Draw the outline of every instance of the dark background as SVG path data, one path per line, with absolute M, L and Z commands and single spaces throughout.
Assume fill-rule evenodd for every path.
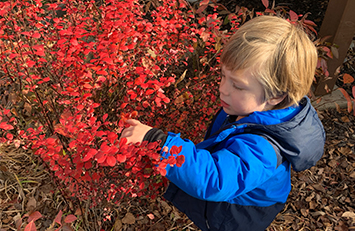
M 275 6 L 286 6 L 298 14 L 303 14 L 310 13 L 307 18 L 308 19 L 313 21 L 319 26 L 315 29 L 319 30 L 327 8 L 329 0 L 275 0 Z M 265 9 L 264 5 L 263 5 L 261 0 L 222 0 L 219 2 L 227 7 L 230 11 L 234 11 L 236 6 L 242 6 L 246 7 L 250 10 L 254 8 L 256 12 L 257 11 L 264 11 Z M 270 9 L 274 1 L 269 0 L 269 7 Z

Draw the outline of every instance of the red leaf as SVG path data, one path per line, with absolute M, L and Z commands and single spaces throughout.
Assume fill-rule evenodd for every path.
M 109 73 L 104 70 L 99 70 L 101 71 L 97 71 L 96 74 L 101 75 L 109 75 L 107 74 Z
M 354 78 L 349 74 L 345 73 L 343 76 L 343 83 L 345 84 L 349 83 L 353 83 L 354 82 Z
M 94 156 L 96 155 L 98 151 L 94 149 L 90 149 L 83 159 L 81 160 L 84 162 L 88 161 L 89 160 Z
M 203 0 L 200 2 L 200 6 L 204 5 L 208 5 L 210 1 L 211 0 Z
M 116 158 L 115 158 L 112 156 L 108 156 L 106 159 L 107 164 L 112 167 L 116 165 Z
M 126 107 L 128 103 L 122 103 L 120 106 L 121 110 L 122 109 Z
M 32 221 L 28 223 L 25 228 L 24 231 L 37 231 L 36 227 L 33 221 Z
M 107 57 L 101 60 L 109 64 L 113 64 L 113 60 L 111 58 Z
M 87 83 L 83 85 L 84 87 L 84 88 L 88 89 L 92 89 L 94 87 L 92 86 L 88 83 Z
M 352 87 L 352 93 L 354 99 L 355 97 L 355 86 Z
M 101 164 L 101 163 L 105 162 L 105 161 L 107 157 L 108 156 L 103 155 L 103 156 L 97 159 L 97 163 Z
M 77 40 L 73 38 L 73 39 L 70 40 L 70 43 L 74 46 L 75 46 L 79 45 Z
M 108 116 L 107 112 L 105 115 L 104 114 L 102 118 L 103 120 L 104 123 L 105 121 L 106 120 Z
M 207 4 L 202 4 L 202 1 L 200 5 L 202 5 L 197 9 L 196 13 L 198 14 L 203 12 L 208 6 L 208 2 Z M 208 1 L 210 0 L 206 0 Z
M 144 181 L 143 183 L 142 181 L 139 185 L 139 189 L 141 190 L 144 189 L 145 185 Z
M 121 138 L 119 143 L 119 147 L 121 147 L 127 143 L 127 138 L 123 137 L 125 138 Z
M 116 158 L 118 162 L 122 163 L 126 161 L 126 156 L 124 155 L 118 154 Z
M 294 11 L 290 10 L 289 13 L 291 21 L 297 21 L 298 20 L 298 16 Z
M 63 214 L 62 210 L 60 210 L 57 215 L 54 221 L 59 224 L 61 225 L 61 219 Z
M 65 223 L 70 223 L 76 220 L 77 218 L 77 217 L 71 214 L 67 216 L 64 220 Z
M 107 137 L 111 144 L 115 144 L 114 143 L 118 137 L 118 135 L 117 134 L 113 132 L 109 132 L 108 136 Z
M 37 32 L 35 33 L 30 37 L 35 38 L 40 38 L 41 37 L 40 33 Z
M 155 92 L 154 90 L 150 89 L 148 89 L 145 93 L 146 95 L 150 95 Z
M 177 167 L 181 167 L 184 162 L 185 162 L 185 158 L 184 155 L 179 155 L 176 159 L 176 165 Z
M 182 146 L 176 147 L 178 146 L 173 145 L 170 150 L 170 154 L 172 155 L 179 154 L 181 152 L 182 148 Z
M 0 129 L 7 130 L 11 130 L 15 128 L 13 126 L 8 124 L 5 122 L 1 122 L 0 125 Z
M 22 32 L 20 33 L 27 36 L 31 36 L 30 32 Z
M 27 66 L 31 68 L 32 67 L 37 63 L 31 60 L 28 60 L 27 62 L 26 60 Z
M 314 21 L 308 20 L 304 20 L 304 23 L 315 27 L 318 25 L 313 22 Z
M 262 4 L 266 7 L 264 8 L 268 8 L 269 4 L 269 1 L 267 0 L 262 0 Z
M 167 170 L 165 169 L 159 169 L 160 174 L 163 176 L 165 176 L 167 174 Z
M 138 116 L 138 112 L 137 111 L 134 111 L 130 114 L 130 118 L 134 118 L 133 119 L 137 117 Z
M 13 136 L 14 137 L 11 133 L 7 133 L 6 136 L 7 139 L 9 140 L 13 140 Z
M 338 88 L 342 93 L 346 99 L 347 101 L 347 107 L 349 114 L 352 110 L 352 102 L 350 97 L 348 93 L 342 88 Z
M 32 222 L 34 222 L 40 218 L 42 217 L 41 213 L 37 211 L 35 211 L 31 213 L 28 218 L 28 222 L 34 221 Z

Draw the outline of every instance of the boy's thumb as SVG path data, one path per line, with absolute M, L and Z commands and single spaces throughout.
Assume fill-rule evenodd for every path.
M 140 122 L 138 120 L 132 119 L 127 119 L 125 122 L 130 125 L 133 126 L 137 126 Z

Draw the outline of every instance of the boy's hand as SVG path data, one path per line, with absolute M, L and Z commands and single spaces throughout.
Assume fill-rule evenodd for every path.
M 127 119 L 125 122 L 132 126 L 126 128 L 122 131 L 121 138 L 127 138 L 127 143 L 133 143 L 142 142 L 145 135 L 152 127 L 143 124 L 139 121 L 134 119 Z

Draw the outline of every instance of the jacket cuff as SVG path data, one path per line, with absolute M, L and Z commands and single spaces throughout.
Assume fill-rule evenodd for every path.
M 166 142 L 167 136 L 162 130 L 156 128 L 152 128 L 146 133 L 143 139 L 143 141 L 148 141 L 149 143 L 152 142 L 156 142 L 161 141 L 160 144 L 161 149 Z

